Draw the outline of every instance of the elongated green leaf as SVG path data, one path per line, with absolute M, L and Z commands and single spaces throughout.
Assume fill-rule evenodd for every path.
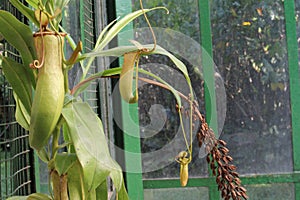
M 76 199 L 86 199 L 85 196 L 86 190 L 85 192 L 85 187 L 83 177 L 82 167 L 78 161 L 74 163 L 74 164 L 68 171 L 68 177 L 67 175 L 68 183 L 69 200 Z
M 112 49 L 96 51 L 84 54 L 82 54 L 80 59 L 97 56 L 113 56 L 118 57 L 124 55 L 125 53 L 138 50 L 139 49 L 135 46 L 119 46 L 121 47 L 112 48 Z M 182 62 L 173 55 L 158 45 L 157 45 L 156 49 L 150 54 L 159 54 L 164 55 L 169 57 L 177 67 L 184 75 L 191 90 L 191 88 L 192 88 L 190 79 L 188 73 L 187 69 L 183 62 Z M 160 82 L 166 85 L 174 95 L 176 99 L 179 106 L 181 105 L 181 101 L 177 91 L 170 85 L 165 81 L 161 79 L 157 76 L 151 73 L 141 69 L 139 69 L 139 72 L 149 75 L 156 79 Z M 80 92 L 87 87 L 91 83 L 90 79 L 95 80 L 93 79 L 103 77 L 102 72 L 93 75 L 89 78 L 83 81 L 82 88 L 81 87 L 77 90 Z M 142 47 L 149 49 L 150 49 L 154 46 L 151 44 L 149 45 L 145 45 Z M 114 68 L 119 70 L 114 72 L 117 74 L 120 74 L 120 68 L 116 68 Z
M 89 194 L 86 200 L 97 200 L 96 197 L 96 189 L 93 189 L 89 191 Z
M 52 198 L 45 194 L 39 193 L 32 193 L 34 194 L 30 194 L 27 198 L 27 200 L 52 200 Z
M 104 36 L 107 32 L 114 24 L 118 19 L 118 18 L 116 19 L 111 22 L 105 27 L 104 28 L 101 32 L 97 39 L 95 46 L 95 48 L 97 48 L 103 39 Z
M 71 0 L 56 0 L 54 1 L 55 9 L 60 9 L 60 10 L 64 9 L 69 2 Z
M 118 197 L 117 199 L 120 200 L 129 200 L 129 197 L 126 190 L 125 185 L 123 180 L 122 185 L 122 186 L 119 192 L 117 193 Z
M 27 3 L 35 9 L 38 9 L 38 0 L 25 0 Z
M 107 200 L 108 196 L 107 185 L 107 180 L 105 179 L 106 180 L 102 183 L 101 184 L 98 188 L 97 186 L 96 193 L 96 199 L 99 200 Z
M 139 49 L 135 46 L 119 46 L 121 47 L 116 47 L 111 49 L 105 50 L 98 50 L 98 49 L 89 53 L 82 54 L 78 59 L 80 60 L 84 59 L 88 57 L 107 56 L 112 56 L 119 57 L 125 54 L 125 53 L 137 50 Z M 182 62 L 177 58 L 169 52 L 160 46 L 158 45 L 157 44 L 156 49 L 150 54 L 158 54 L 168 56 L 173 62 L 177 67 L 184 75 L 187 79 L 187 80 L 190 84 L 190 80 L 189 78 L 187 69 L 183 62 Z M 153 44 L 143 45 L 144 48 L 151 49 L 153 46 Z
M 34 11 L 26 6 L 18 0 L 10 0 L 11 4 L 14 6 L 25 16 L 38 27 L 39 27 L 39 22 L 36 20 L 35 16 Z
M 46 150 L 44 148 L 39 151 L 36 151 L 36 152 L 38 156 L 43 162 L 48 163 L 50 159 L 48 154 Z
M 117 190 L 118 192 L 121 189 L 123 180 L 123 176 L 120 167 L 119 170 L 111 170 L 110 175 L 109 175 L 111 178 L 113 182 L 115 187 Z M 115 160 L 111 159 L 111 162 L 114 163 L 113 166 L 119 166 L 117 162 Z
M 21 55 L 22 59 L 24 65 L 23 65 L 26 71 L 27 72 L 23 74 L 29 77 L 30 77 L 33 86 L 35 87 L 35 77 L 34 72 L 30 67 L 29 69 L 29 65 L 36 57 L 36 53 L 33 40 L 32 32 L 28 26 L 22 23 L 16 18 L 13 15 L 6 11 L 0 10 L 0 32 L 8 42 L 18 50 Z
M 82 91 L 89 86 L 92 81 L 98 78 L 106 77 L 109 76 L 118 75 L 120 74 L 122 69 L 121 67 L 116 67 L 118 68 L 114 68 L 102 71 L 103 72 L 99 72 L 89 77 L 83 81 L 78 84 L 78 85 L 74 87 L 73 91 L 75 96 L 79 95 Z M 181 99 L 178 93 L 178 91 L 165 81 L 158 76 L 152 73 L 145 70 L 138 68 L 139 73 L 144 73 L 142 74 L 148 75 L 154 78 L 158 81 L 162 83 L 167 86 L 167 87 L 173 94 L 176 100 L 179 107 L 181 107 Z
M 53 0 L 40 0 L 42 1 L 42 5 L 46 5 L 47 2 L 52 2 L 53 5 Z
M 190 78 L 186 67 L 184 63 L 177 58 L 172 54 L 166 50 L 159 46 L 153 52 L 153 54 L 158 54 L 168 56 L 176 66 L 183 74 L 186 80 L 189 87 L 190 91 L 191 100 L 193 101 L 194 100 L 193 93 L 194 95 L 193 91 Z
M 106 139 L 103 131 L 103 127 L 101 121 L 93 111 L 87 103 L 75 102 L 63 108 L 62 113 L 63 116 L 66 121 L 77 156 L 82 168 L 84 176 L 84 181 L 87 186 L 88 191 L 96 189 L 106 178 L 111 172 L 123 174 L 122 173 L 120 166 L 116 164 L 110 155 L 108 148 Z M 115 182 L 116 186 L 121 185 Z
M 83 81 L 81 82 L 72 89 L 72 92 L 75 97 L 77 96 L 88 87 L 90 83 L 94 80 L 98 78 L 110 76 L 116 75 L 120 74 L 122 68 L 111 68 L 113 69 L 108 69 L 97 73 L 89 77 Z
M 32 90 L 31 83 L 27 76 L 25 75 L 27 74 L 24 65 L 20 64 L 9 58 L 3 58 L 2 66 L 4 74 L 7 79 L 13 88 L 14 91 L 24 106 L 26 112 L 29 114 L 31 109 L 32 99 L 31 94 L 32 96 Z
M 72 154 L 62 153 L 61 154 L 57 154 L 54 161 L 54 165 L 56 170 L 60 176 L 67 173 L 68 171 L 73 165 L 77 160 L 76 154 Z
M 21 22 L 9 12 L 2 10 L 0 10 L 0 24 L 2 28 L 0 30 L 1 33 L 8 42 L 12 45 L 21 53 L 23 61 L 28 64 L 32 62 L 33 58 L 36 58 L 36 53 L 34 44 L 33 39 L 33 34 L 30 28 L 26 25 Z
M 138 50 L 139 49 L 135 46 L 119 46 L 121 47 L 117 47 L 106 50 L 95 50 L 91 52 L 83 54 L 78 57 L 78 60 L 82 60 L 91 57 L 106 56 L 110 56 L 119 57 L 125 54 L 125 53 Z M 152 47 L 154 46 L 152 45 L 144 45 L 145 48 Z
M 28 196 L 15 196 L 7 198 L 6 200 L 52 200 L 52 198 L 45 194 L 39 193 L 34 193 Z
M 16 108 L 15 115 L 17 121 L 25 130 L 29 130 L 30 116 L 28 112 L 25 108 L 23 104 L 19 98 L 16 94 L 15 92 L 13 93 L 16 104 Z
M 156 8 L 149 9 L 139 10 L 129 14 L 122 18 L 114 25 L 109 29 L 103 38 L 103 39 L 100 43 L 96 48 L 98 50 L 102 50 L 117 34 L 128 24 L 136 18 L 143 14 L 143 13 L 147 13 L 147 12 L 159 9 L 163 9 L 168 10 L 164 7 L 154 7 Z
M 45 1 L 44 6 L 45 4 L 46 11 L 51 14 L 51 15 L 55 17 L 52 20 L 54 26 L 56 30 L 58 30 L 58 26 L 62 19 L 62 12 L 63 10 L 69 2 L 71 0 L 48 0 L 50 1 Z
M 26 200 L 27 198 L 27 196 L 12 196 L 14 197 L 10 197 L 5 200 Z
M 139 10 L 129 14 L 125 16 L 118 21 L 117 21 L 113 26 L 111 22 L 107 27 L 104 28 L 103 33 L 101 33 L 96 43 L 96 45 L 93 51 L 101 51 L 117 34 L 127 25 L 132 21 L 144 13 L 148 13 L 147 12 L 159 9 L 165 9 L 168 13 L 168 10 L 164 7 L 154 7 L 156 8 L 149 9 Z M 86 66 L 83 70 L 83 73 L 82 78 L 83 80 L 86 76 L 93 61 L 95 57 L 90 57 Z M 110 29 L 108 28 L 111 27 Z

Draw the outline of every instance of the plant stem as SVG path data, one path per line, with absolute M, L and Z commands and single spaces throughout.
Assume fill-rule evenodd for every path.
M 59 142 L 59 138 L 62 125 L 65 121 L 63 117 L 60 117 L 59 121 L 58 122 L 54 131 L 53 131 L 52 148 L 52 155 L 51 160 L 54 160 L 58 151 L 58 150 L 60 147 Z
M 69 200 L 68 196 L 67 183 L 67 175 L 63 175 L 59 176 L 58 172 L 55 170 L 54 169 L 51 173 L 51 177 L 53 185 L 54 200 Z

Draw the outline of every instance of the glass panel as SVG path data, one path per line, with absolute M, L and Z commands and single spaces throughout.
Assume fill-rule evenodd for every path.
M 277 0 L 257 1 L 251 0 L 243 1 L 229 0 L 225 1 L 221 0 L 212 0 L 211 12 L 213 39 L 214 59 L 224 79 L 227 97 L 227 115 L 221 138 L 228 142 L 228 146 L 238 168 L 239 173 L 245 174 L 258 173 L 267 173 L 292 172 L 293 168 L 291 141 L 291 128 L 290 111 L 288 69 L 285 30 L 285 25 L 283 1 Z
M 145 189 L 144 192 L 144 199 L 147 200 L 167 199 L 184 199 L 195 200 L 199 200 L 199 197 L 201 197 L 201 200 L 207 200 L 209 199 L 208 188 L 200 187 L 196 187 L 198 188 L 179 188 L 159 189 Z
M 247 190 L 247 193 L 251 200 L 284 200 L 295 200 L 294 184 L 282 183 L 284 184 L 268 184 L 252 185 L 248 185 L 246 186 Z
M 142 81 L 139 85 L 139 113 L 142 153 L 144 174 L 144 178 L 156 178 L 179 177 L 179 165 L 174 159 L 179 152 L 185 150 L 185 144 L 179 124 L 178 114 L 176 110 L 176 102 L 173 96 L 170 92 L 155 86 L 148 84 L 143 84 Z M 199 42 L 200 40 L 198 4 L 197 0 L 179 1 L 148 0 L 143 2 L 145 8 L 149 8 L 157 6 L 166 6 L 170 12 L 168 16 L 165 11 L 160 10 L 151 12 L 148 15 L 150 22 L 154 29 L 158 45 L 177 55 L 187 66 L 191 76 L 195 91 L 201 110 L 204 110 L 203 83 L 201 76 L 202 70 L 197 66 L 201 66 L 201 50 Z M 181 74 L 167 57 L 154 55 L 140 60 L 141 67 L 150 71 L 161 77 L 188 97 L 189 91 L 185 80 Z M 133 22 L 135 39 L 142 44 L 153 44 L 153 39 L 143 16 Z M 207 165 L 205 159 L 198 159 L 198 153 L 195 153 L 193 160 L 189 167 L 191 176 L 207 176 Z M 140 9 L 139 1 L 135 1 L 133 10 Z M 199 151 L 195 143 L 194 153 Z

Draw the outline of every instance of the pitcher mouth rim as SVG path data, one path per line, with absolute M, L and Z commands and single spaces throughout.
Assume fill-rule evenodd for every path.
M 41 32 L 37 32 L 33 34 L 33 37 L 43 36 L 48 35 L 55 35 L 55 36 L 59 35 L 63 37 L 64 37 L 68 34 L 67 33 L 61 32 L 62 33 L 57 33 L 53 31 L 43 31 Z

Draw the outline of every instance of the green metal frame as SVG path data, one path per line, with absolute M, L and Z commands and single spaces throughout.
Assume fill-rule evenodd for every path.
M 218 133 L 217 108 L 216 101 L 215 84 L 215 80 L 214 76 L 215 72 L 214 70 L 212 42 L 211 31 L 210 13 L 210 9 L 209 0 L 199 0 L 198 3 L 199 8 L 200 28 L 201 45 L 204 51 L 202 53 L 202 62 L 204 78 L 205 81 L 204 86 L 205 105 L 206 113 L 206 118 L 210 126 L 214 131 L 216 133 Z M 208 186 L 209 190 L 209 199 L 219 199 L 220 195 L 215 184 Z M 209 176 L 212 177 L 212 173 L 210 169 Z M 201 182 L 204 180 L 202 178 Z
M 125 163 L 126 175 L 126 184 L 128 192 L 130 199 L 137 199 L 141 200 L 144 199 L 143 185 L 142 176 L 142 170 L 141 149 L 138 125 L 139 121 L 138 110 L 138 104 L 129 104 L 121 100 L 122 114 L 122 123 L 123 125 L 122 130 L 124 134 Z M 127 14 L 132 12 L 132 2 L 129 0 L 116 0 L 116 16 L 123 16 Z M 128 24 L 121 32 L 126 32 L 126 37 L 128 34 L 128 39 L 131 39 L 133 35 L 132 28 L 133 28 L 132 24 Z M 123 36 L 122 40 L 118 40 L 118 45 L 126 45 L 126 40 Z M 119 64 L 123 63 L 123 59 L 119 59 Z M 133 122 L 136 125 L 132 125 Z
M 290 82 L 291 115 L 292 127 L 292 131 L 294 168 L 294 172 L 285 174 L 251 175 L 241 177 L 243 184 L 249 185 L 256 184 L 285 183 L 294 183 L 295 187 L 295 199 L 300 200 L 300 126 L 300 82 L 298 60 L 298 50 L 296 32 L 295 9 L 295 2 L 292 0 L 285 0 L 284 5 L 286 24 L 286 32 L 288 56 L 288 65 Z M 210 77 L 205 80 L 205 99 L 207 115 L 210 125 L 216 133 L 218 129 L 216 102 L 214 75 L 214 66 L 212 60 L 207 57 L 212 58 L 212 39 L 210 17 L 210 0 L 199 0 L 200 25 L 201 35 L 201 44 L 206 53 L 202 55 L 204 69 L 203 70 L 205 77 Z M 129 194 L 132 199 L 142 199 L 143 189 L 177 188 L 181 187 L 178 179 L 164 179 L 142 180 L 142 173 L 135 174 L 127 173 L 127 187 Z M 191 178 L 188 183 L 187 187 L 208 187 L 210 199 L 220 199 L 219 193 L 216 188 L 215 178 L 211 176 L 204 178 Z M 126 151 L 140 153 L 141 151 L 139 137 L 138 139 L 139 130 L 132 130 L 132 127 L 124 126 L 124 132 L 126 133 L 134 131 L 136 137 L 132 137 L 125 134 L 124 138 L 125 142 L 124 147 Z M 117 16 L 122 16 L 132 11 L 132 2 L 129 0 L 116 0 L 116 10 Z M 134 118 L 138 124 L 137 105 L 130 106 L 130 115 L 135 117 Z M 131 168 L 133 159 L 125 153 L 125 157 L 126 167 Z M 142 172 L 141 163 L 141 158 L 133 161 L 140 164 L 136 167 Z M 126 117 L 128 117 L 128 113 L 123 114 L 123 122 L 126 126 Z M 121 40 L 118 44 L 122 44 Z
M 283 183 L 292 183 L 299 182 L 300 180 L 300 172 L 294 172 L 296 173 L 288 174 L 281 174 L 259 175 L 254 175 L 246 176 L 242 177 L 243 184 L 249 185 L 254 184 L 262 184 Z M 151 180 L 144 180 L 144 188 L 147 189 L 173 188 L 183 188 L 178 183 L 178 179 L 166 179 L 160 180 L 155 179 Z M 187 187 L 216 187 L 215 177 L 209 177 L 207 178 L 191 178 L 190 177 L 189 182 Z M 215 199 L 216 199 L 220 198 L 218 194 Z M 210 196 L 211 200 L 215 198 L 213 198 Z
M 299 145 L 300 137 L 300 95 L 300 82 L 298 60 L 299 62 L 298 53 L 297 32 L 296 28 L 295 13 L 295 0 L 288 0 L 284 2 L 285 15 L 286 23 L 286 33 L 288 53 L 289 72 L 290 86 L 291 115 L 292 124 L 293 152 L 294 167 L 294 171 L 300 171 L 300 143 Z M 298 200 L 300 199 L 300 182 L 295 180 L 295 199 Z

